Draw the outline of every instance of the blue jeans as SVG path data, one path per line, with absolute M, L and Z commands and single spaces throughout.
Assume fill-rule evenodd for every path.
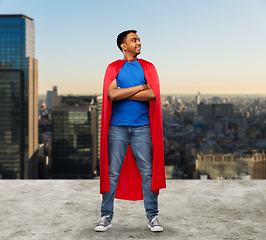
M 109 176 L 110 191 L 102 193 L 101 216 L 109 214 L 110 215 L 109 220 L 111 221 L 114 213 L 113 208 L 114 199 L 119 175 L 128 146 L 130 143 L 134 157 L 142 178 L 142 186 L 145 210 L 148 221 L 158 214 L 158 199 L 157 194 L 151 191 L 152 167 L 152 146 L 150 128 L 149 124 L 144 126 L 110 126 L 108 136 L 108 154 Z

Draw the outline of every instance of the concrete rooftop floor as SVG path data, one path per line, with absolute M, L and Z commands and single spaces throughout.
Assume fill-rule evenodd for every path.
M 142 200 L 136 202 L 120 200 L 115 200 L 115 213 L 111 228 L 106 232 L 94 232 L 94 226 L 100 217 L 100 210 L 101 196 L 99 192 L 99 180 L 0 180 L 0 240 L 15 239 L 22 240 L 27 239 L 58 239 L 62 240 L 89 239 L 191 239 L 242 239 L 266 239 L 266 180 L 253 180 L 249 181 L 235 180 L 168 180 L 166 189 L 160 191 L 159 200 L 159 219 L 164 228 L 163 233 L 153 233 L 148 229 Z

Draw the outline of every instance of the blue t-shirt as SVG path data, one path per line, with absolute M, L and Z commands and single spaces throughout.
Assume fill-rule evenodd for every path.
M 138 101 L 125 99 L 118 101 L 112 101 L 112 113 L 110 123 L 109 125 L 132 126 L 149 125 L 149 101 Z M 147 84 L 144 75 L 144 71 L 141 66 L 139 62 L 136 60 L 130 62 L 126 61 L 120 70 L 116 77 L 117 82 L 117 86 L 121 88 L 126 88 L 135 86 L 140 85 Z

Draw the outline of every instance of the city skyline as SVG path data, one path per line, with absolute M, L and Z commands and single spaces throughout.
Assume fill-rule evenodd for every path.
M 16 0 L 4 1 L 0 2 L 0 14 L 24 14 L 34 19 L 36 29 L 36 56 L 39 60 L 39 94 L 44 94 L 53 86 L 58 86 L 58 94 L 100 94 L 102 90 L 102 83 L 106 66 L 111 62 L 117 59 L 121 59 L 122 55 L 116 45 L 116 37 L 118 33 L 126 29 L 137 29 L 142 42 L 142 53 L 138 56 L 152 62 L 156 65 L 159 74 L 162 94 L 195 94 L 199 91 L 203 94 L 247 94 L 266 93 L 266 72 L 264 68 L 266 61 L 266 35 L 264 28 L 266 21 L 266 2 L 261 0 L 252 1 L 232 1 L 214 2 L 209 0 L 197 1 L 193 0 L 184 2 L 170 1 L 166 2 L 152 1 L 125 3 L 121 1 L 111 2 L 91 2 L 80 0 L 78 4 L 74 2 L 65 2 L 61 1 L 53 2 L 49 0 L 44 3 L 27 0 L 21 2 Z M 128 8 L 133 14 L 128 14 Z

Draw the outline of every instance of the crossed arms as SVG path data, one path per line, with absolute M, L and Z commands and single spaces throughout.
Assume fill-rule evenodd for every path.
M 112 101 L 117 101 L 125 99 L 127 99 L 139 101 L 149 101 L 154 100 L 157 98 L 156 97 L 153 92 L 153 91 L 149 85 L 150 84 L 139 85 L 132 87 L 127 88 L 123 88 L 123 89 L 117 86 L 117 82 L 115 78 L 109 86 L 107 95 L 109 99 Z

